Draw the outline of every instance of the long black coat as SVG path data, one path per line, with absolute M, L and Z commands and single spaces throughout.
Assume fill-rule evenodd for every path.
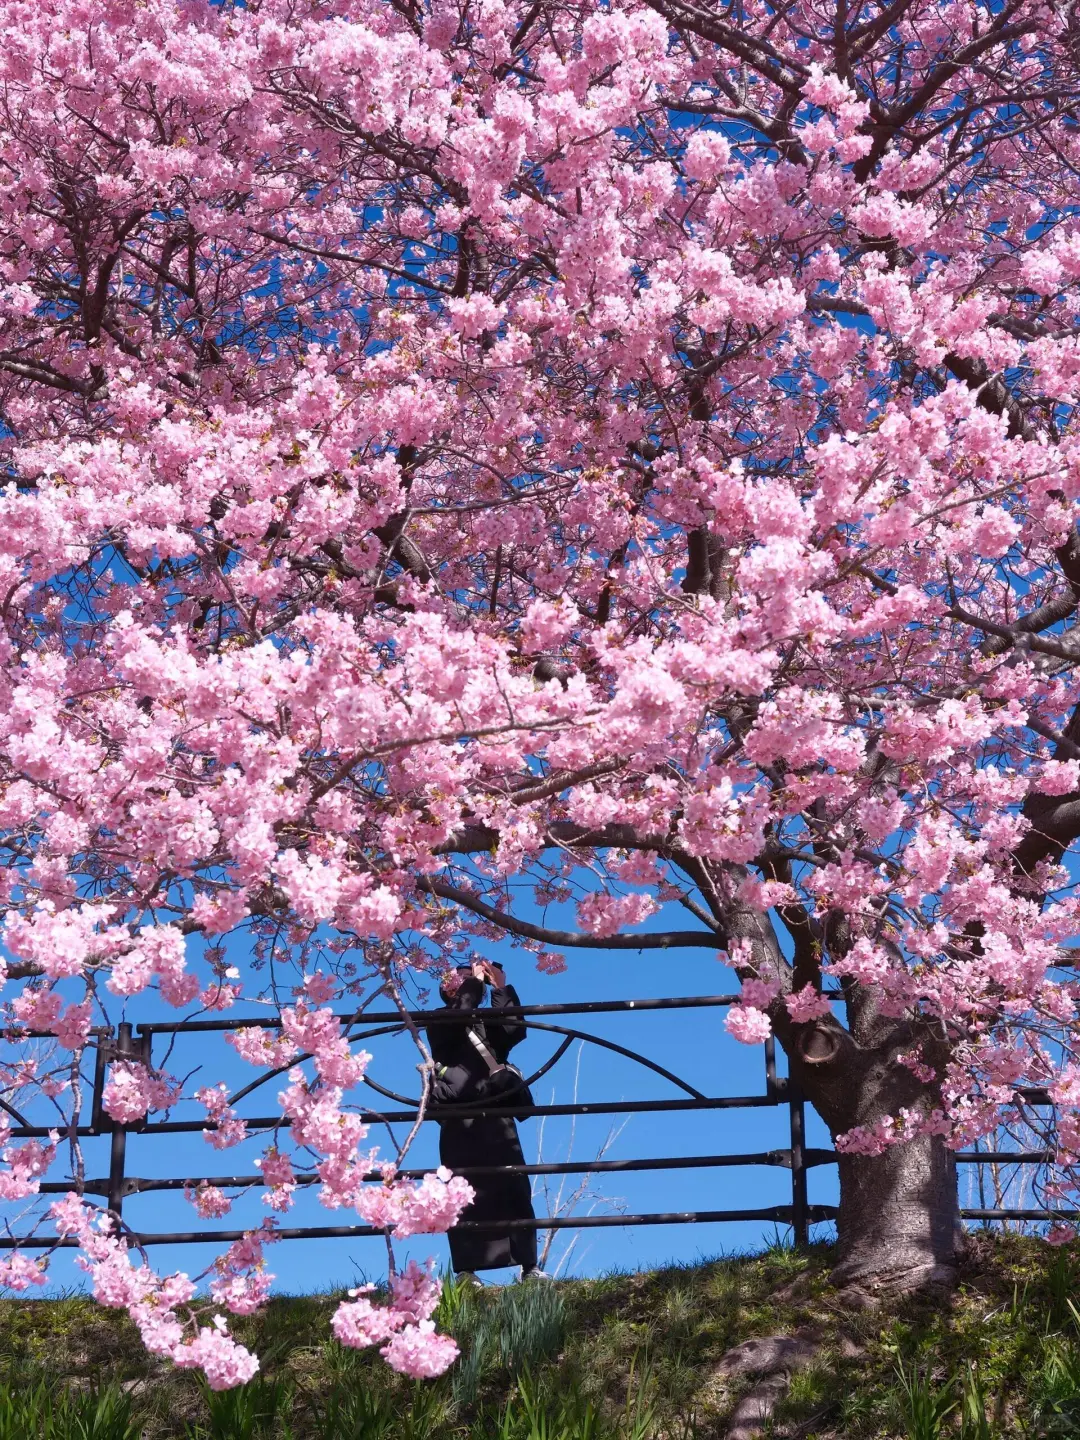
M 467 1037 L 467 1028 L 473 1028 L 499 1063 L 505 1063 L 512 1048 L 524 1038 L 527 1026 L 518 1017 L 496 1018 L 500 1009 L 521 1004 L 513 987 L 492 988 L 490 1009 L 477 1010 L 483 996 L 482 983 L 472 977 L 465 979 L 447 1009 L 477 1012 L 473 1024 L 433 1024 L 426 1029 L 429 1047 L 438 1068 L 431 1098 L 439 1105 L 482 1103 L 489 1073 L 486 1063 Z M 523 1165 L 524 1159 L 514 1118 L 464 1116 L 459 1119 L 440 1119 L 440 1161 L 454 1172 L 474 1166 Z M 476 1232 L 453 1228 L 448 1235 L 453 1269 L 458 1272 L 499 1268 L 517 1264 L 528 1270 L 537 1264 L 536 1231 L 529 1229 Z M 461 1217 L 462 1221 L 497 1221 L 534 1218 L 529 1177 L 520 1175 L 468 1176 L 476 1197 Z M 508 1100 L 492 1097 L 487 1102 L 500 1108 Z

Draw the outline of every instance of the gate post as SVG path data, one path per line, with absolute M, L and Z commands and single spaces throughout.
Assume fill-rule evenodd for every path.
M 799 1247 L 808 1244 L 808 1199 L 805 1157 L 805 1104 L 803 1094 L 796 1078 L 789 1073 L 787 1084 L 790 1124 L 791 1171 L 792 1181 L 792 1199 L 791 1212 L 794 1243 Z
M 764 1042 L 765 1065 L 766 1075 L 766 1092 L 771 1101 L 777 1102 L 778 1092 L 776 1065 L 775 1037 L 771 1032 Z
M 126 1142 L 127 1126 L 112 1120 L 111 1129 L 110 1167 L 108 1185 L 108 1207 L 117 1217 L 121 1216 L 125 1187 Z M 112 1049 L 111 1059 L 129 1058 L 132 1054 L 133 1026 L 127 1022 L 119 1024 L 116 1044 Z
M 109 1128 L 111 1122 L 102 1109 L 102 1096 L 105 1083 L 107 1066 L 114 1042 L 114 1032 L 110 1028 L 97 1034 L 95 1045 L 95 1062 L 92 1097 L 91 1116 L 91 1129 L 96 1136 Z

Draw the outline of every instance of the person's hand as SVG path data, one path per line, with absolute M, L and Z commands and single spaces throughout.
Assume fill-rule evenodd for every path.
M 499 965 L 485 960 L 471 962 L 471 970 L 474 977 L 497 988 L 505 987 L 506 980 L 505 973 Z

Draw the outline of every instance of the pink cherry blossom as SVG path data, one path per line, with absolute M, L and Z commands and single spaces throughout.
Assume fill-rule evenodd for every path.
M 221 1084 L 216 1087 L 203 1087 L 195 1093 L 194 1099 L 206 1108 L 213 1127 L 203 1131 L 204 1137 L 215 1149 L 227 1149 L 240 1143 L 247 1137 L 247 1123 L 238 1116 L 228 1102 L 226 1087 Z
M 201 1218 L 219 1218 L 229 1213 L 232 1207 L 232 1201 L 220 1188 L 201 1182 L 197 1187 L 187 1187 L 184 1192 L 186 1197 L 194 1206 Z
M 1077 1233 L 1075 1227 L 1064 1223 L 1059 1223 L 1050 1227 L 1046 1235 L 1047 1242 L 1055 1246 L 1061 1246 L 1071 1243 L 1076 1237 Z
M 120 1062 L 112 1066 L 110 1076 L 104 1088 L 102 1100 L 103 1108 L 116 1121 L 126 1124 L 145 1116 L 150 1108 L 150 1101 L 147 1091 L 148 1076 L 144 1066 L 126 1062 Z
M 458 1356 L 459 1347 L 451 1337 L 437 1333 L 433 1321 L 425 1320 L 415 1325 L 408 1325 L 392 1337 L 381 1350 L 389 1365 L 396 1371 L 415 1378 L 432 1378 L 444 1373 Z
M 779 985 L 774 982 L 769 982 L 756 978 L 750 977 L 743 980 L 740 993 L 741 1004 L 745 1007 L 755 1008 L 759 1010 L 765 1010 L 777 996 L 779 992 Z
M 32 1258 L 17 1250 L 13 1250 L 0 1261 L 0 1285 L 18 1293 L 24 1292 L 32 1286 L 44 1286 L 47 1282 L 46 1266 L 42 1259 Z
M 0 1198 L 11 1201 L 17 1201 L 38 1193 L 41 1180 L 55 1157 L 59 1135 L 55 1130 L 49 1133 L 49 1144 L 43 1145 L 39 1140 L 33 1139 L 16 1146 L 4 1144 L 0 1152 L 0 1156 L 5 1168 L 0 1169 Z M 0 1139 L 11 1132 L 0 1131 Z
M 725 1019 L 724 1027 L 730 1035 L 741 1043 L 753 1045 L 760 1044 L 772 1034 L 772 1025 L 768 1015 L 752 1005 L 740 1004 L 731 1007 Z
M 259 1368 L 257 1357 L 229 1336 L 219 1315 L 211 1327 L 201 1327 L 195 1339 L 178 1345 L 172 1352 L 172 1359 L 179 1368 L 198 1368 L 204 1373 L 211 1390 L 224 1390 L 246 1382 L 252 1378 Z
M 784 1002 L 790 1017 L 797 1023 L 805 1023 L 831 1014 L 831 1006 L 828 998 L 815 990 L 813 986 L 807 985 L 798 991 L 786 996 Z
M 362 1295 L 356 1299 L 340 1304 L 332 1319 L 331 1326 L 334 1336 L 343 1344 L 351 1348 L 361 1348 L 382 1343 L 394 1334 L 400 1321 L 388 1307 L 376 1305 Z

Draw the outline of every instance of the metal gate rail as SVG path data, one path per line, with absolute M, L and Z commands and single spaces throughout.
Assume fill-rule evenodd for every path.
M 737 995 L 715 995 L 507 1007 L 497 1012 L 500 1018 L 520 1018 L 532 1029 L 564 1037 L 554 1056 L 529 1081 L 547 1072 L 575 1039 L 613 1051 L 635 1061 L 684 1093 L 656 1099 L 506 1107 L 490 1106 L 427 1106 L 422 1121 L 434 1123 L 447 1116 L 584 1116 L 787 1107 L 789 1146 L 751 1153 L 687 1155 L 462 1168 L 464 1178 L 502 1174 L 537 1176 L 604 1174 L 758 1166 L 790 1169 L 791 1201 L 761 1208 L 580 1216 L 547 1216 L 509 1222 L 461 1221 L 461 1229 L 480 1232 L 508 1228 L 547 1230 L 758 1221 L 790 1226 L 795 1244 L 806 1244 L 811 1224 L 836 1219 L 835 1206 L 809 1204 L 806 1175 L 812 1167 L 838 1163 L 834 1150 L 805 1147 L 805 1103 L 797 1082 L 777 1074 L 775 1043 L 771 1037 L 764 1044 L 764 1089 L 760 1094 L 710 1097 L 640 1052 L 587 1032 L 548 1023 L 552 1018 L 722 1008 L 735 1004 Z M 81 1182 L 50 1181 L 40 1184 L 41 1193 L 65 1193 L 72 1189 L 104 1198 L 119 1218 L 126 1196 L 185 1189 L 203 1183 L 222 1188 L 260 1185 L 261 1175 L 138 1177 L 127 1172 L 127 1136 L 165 1136 L 206 1130 L 207 1120 L 114 1122 L 103 1109 L 103 1095 L 109 1062 L 126 1059 L 152 1065 L 155 1037 L 231 1032 L 246 1028 L 280 1029 L 280 1020 L 258 1015 L 224 1020 L 132 1023 L 92 1030 L 93 1081 L 89 1123 L 72 1126 L 61 1132 L 75 1139 L 111 1136 L 109 1174 Z M 410 1025 L 465 1024 L 469 1018 L 453 1011 L 387 1011 L 338 1014 L 354 1042 L 405 1032 Z M 249 1231 L 224 1229 L 141 1233 L 124 1228 L 133 1242 L 143 1245 L 236 1241 Z M 383 1234 L 373 1226 L 310 1226 L 278 1227 L 274 1233 L 281 1239 L 348 1238 Z M 987 1220 L 1076 1218 L 1076 1211 L 964 1209 L 964 1218 Z M 374 1088 L 408 1108 L 356 1112 L 367 1122 L 416 1121 L 419 1105 L 367 1079 Z M 957 1154 L 959 1164 L 1025 1163 L 1047 1158 L 1042 1152 L 971 1151 Z M 32 1124 L 11 1104 L 0 1097 L 0 1107 L 14 1123 L 9 1130 L 13 1139 L 43 1138 L 57 1128 Z M 77 1241 L 0 1234 L 0 1249 L 66 1247 Z M 243 1116 L 250 1132 L 273 1130 L 289 1123 L 281 1114 Z M 270 1069 L 230 1099 L 240 1100 L 290 1067 Z M 0 1039 L 50 1038 L 50 1032 L 0 1031 Z M 321 1184 L 318 1176 L 297 1176 L 297 1185 Z M 1030 1093 L 1029 1104 L 1049 1103 L 1043 1092 Z M 402 1178 L 420 1178 L 425 1170 L 402 1170 Z

